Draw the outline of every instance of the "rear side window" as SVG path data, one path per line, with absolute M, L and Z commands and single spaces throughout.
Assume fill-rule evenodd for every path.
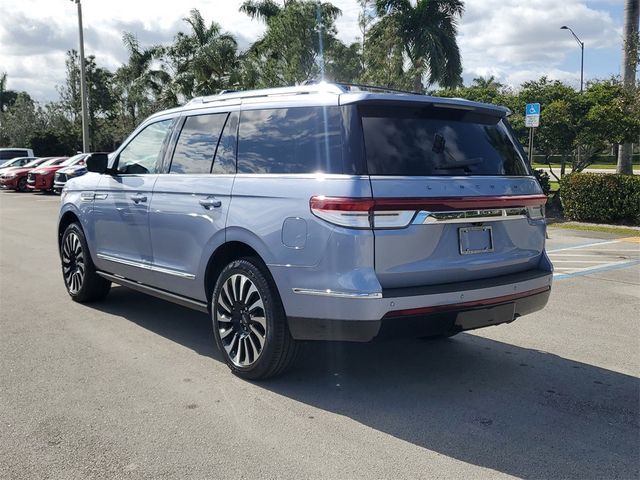
M 238 146 L 238 173 L 342 173 L 342 139 L 341 116 L 339 107 L 297 107 L 277 109 L 242 111 L 240 120 Z
M 392 107 L 360 106 L 368 171 L 370 175 L 422 176 L 439 175 L 506 175 L 521 176 L 529 174 L 526 164 L 517 147 L 516 141 L 511 135 L 504 120 L 498 117 L 461 109 L 429 107 Z
M 181 131 L 174 153 L 169 173 L 194 174 L 207 174 L 211 172 L 212 164 L 220 136 L 228 117 L 228 113 L 219 113 L 187 117 Z

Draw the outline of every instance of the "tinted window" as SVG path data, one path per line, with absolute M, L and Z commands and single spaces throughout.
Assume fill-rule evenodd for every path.
M 35 167 L 40 165 L 46 162 L 47 160 L 47 158 L 38 158 L 24 165 L 25 168 Z
M 18 157 L 27 155 L 29 153 L 25 150 L 4 150 L 0 151 L 0 160 L 10 159 Z
M 497 117 L 465 110 L 430 107 L 360 107 L 368 170 L 370 175 L 393 175 L 410 176 L 433 175 L 528 175 L 528 170 L 515 142 L 503 120 Z
M 238 154 L 238 172 L 245 173 L 311 173 L 315 172 L 342 173 L 342 149 L 341 116 L 339 107 L 296 107 L 298 108 L 242 111 L 239 131 Z
M 226 174 L 235 173 L 236 169 L 237 132 L 238 122 L 238 112 L 232 112 L 228 118 L 217 148 L 212 173 L 221 174 Z
M 137 174 L 156 173 L 164 143 L 173 120 L 170 119 L 150 124 L 145 128 L 120 152 L 117 167 L 117 172 L 125 174 Z
M 66 156 L 61 158 L 57 158 L 49 159 L 45 161 L 40 165 L 42 166 L 54 166 L 59 165 L 66 161 L 67 160 Z
M 219 138 L 228 116 L 228 113 L 220 113 L 187 117 L 181 131 L 174 153 L 169 173 L 197 174 L 210 173 Z

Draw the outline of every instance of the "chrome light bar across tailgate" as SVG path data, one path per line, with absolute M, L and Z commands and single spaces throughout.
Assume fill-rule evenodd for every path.
M 508 220 L 525 219 L 529 217 L 527 208 L 518 207 L 514 208 L 485 209 L 477 210 L 470 210 L 448 211 L 437 212 L 419 211 L 412 223 L 415 224 L 431 224 L 454 223 L 467 223 L 477 221 L 501 221 Z

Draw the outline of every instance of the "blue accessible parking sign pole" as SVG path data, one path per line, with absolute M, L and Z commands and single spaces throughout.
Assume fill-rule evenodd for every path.
M 535 128 L 539 127 L 541 107 L 539 103 L 527 103 L 525 109 L 525 126 L 529 128 L 529 146 L 528 151 L 530 164 L 534 163 L 533 162 L 533 144 Z

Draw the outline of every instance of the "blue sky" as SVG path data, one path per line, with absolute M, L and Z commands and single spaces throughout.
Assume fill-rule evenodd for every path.
M 493 75 L 503 82 L 516 88 L 524 81 L 546 75 L 579 86 L 580 51 L 570 33 L 559 29 L 562 24 L 570 25 L 585 43 L 585 78 L 605 78 L 620 73 L 622 32 L 623 0 L 465 0 L 466 11 L 460 22 L 458 41 L 462 52 L 465 83 L 469 83 L 473 77 Z M 64 57 L 66 49 L 77 48 L 77 19 L 74 3 L 62 0 L 0 0 L 0 72 L 7 72 L 9 88 L 28 91 L 39 101 L 55 100 L 57 96 L 56 85 L 64 81 Z M 262 34 L 264 27 L 238 11 L 241 1 L 229 0 L 197 0 L 174 2 L 115 0 L 83 0 L 86 44 L 86 53 L 95 55 L 99 65 L 114 69 L 127 58 L 121 39 L 123 31 L 135 32 L 142 44 L 169 43 L 178 30 L 188 30 L 183 20 L 194 6 L 200 10 L 207 21 L 215 20 L 226 30 L 237 36 L 241 47 L 245 47 Z M 339 37 L 346 42 L 354 41 L 359 34 L 357 19 L 359 8 L 356 0 L 332 0 L 344 12 L 337 24 Z

